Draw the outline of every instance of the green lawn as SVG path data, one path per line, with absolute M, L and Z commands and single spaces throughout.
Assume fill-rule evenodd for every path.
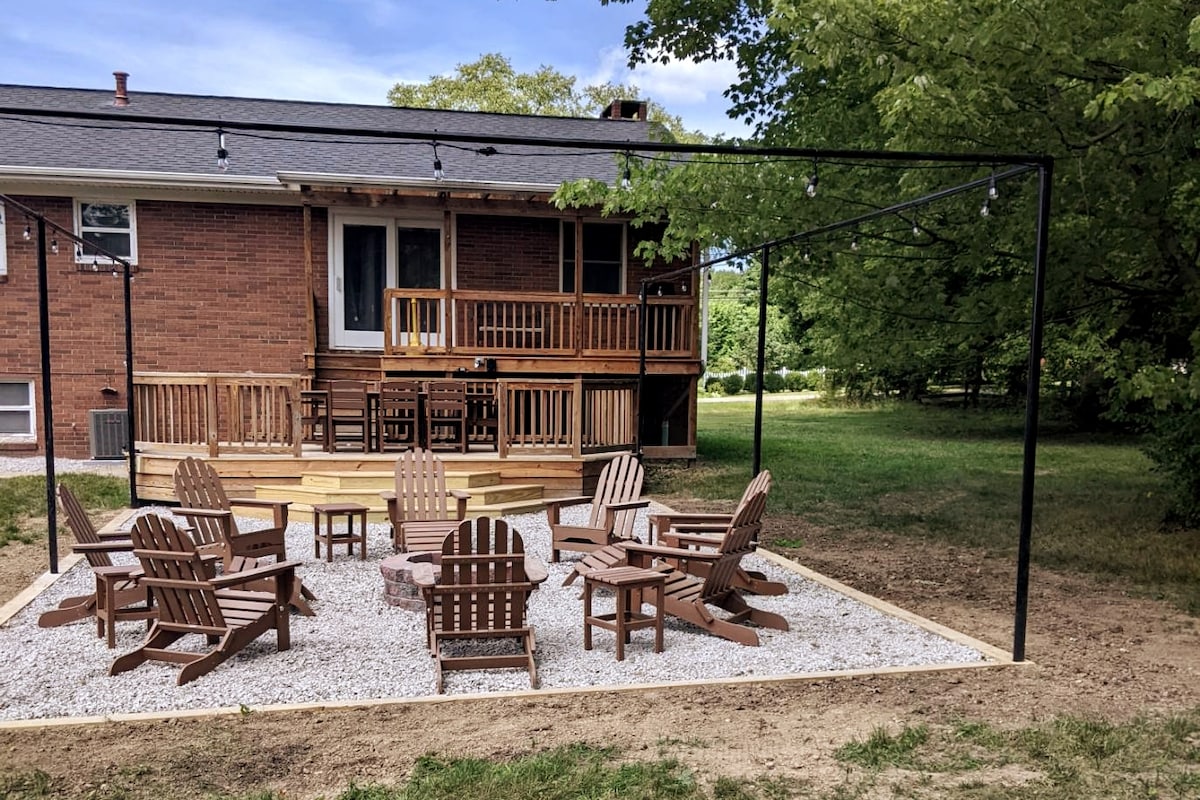
M 957 407 L 899 404 L 857 408 L 810 401 L 772 399 L 765 405 L 762 462 L 776 476 L 768 513 L 797 515 L 834 530 L 878 530 L 905 536 L 926 537 L 1014 556 L 1018 538 L 1023 442 L 1022 409 L 965 410 Z M 1040 433 L 1035 488 L 1033 555 L 1035 563 L 1054 568 L 1129 579 L 1152 595 L 1168 598 L 1193 614 L 1200 614 L 1200 531 L 1165 530 L 1160 524 L 1167 504 L 1163 482 L 1131 437 L 1080 435 L 1046 424 Z M 751 474 L 753 434 L 753 401 L 700 404 L 698 461 L 692 468 L 662 467 L 651 471 L 650 492 L 735 500 Z

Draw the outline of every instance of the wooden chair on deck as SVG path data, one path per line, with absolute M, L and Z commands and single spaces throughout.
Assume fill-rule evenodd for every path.
M 178 464 L 174 474 L 176 495 L 182 507 L 172 512 L 188 520 L 193 539 L 201 553 L 220 553 L 226 574 L 255 566 L 259 559 L 272 556 L 279 561 L 286 560 L 286 533 L 289 501 L 277 501 L 253 498 L 231 498 L 227 496 L 216 470 L 206 462 L 188 456 Z M 272 509 L 273 527 L 244 533 L 238 530 L 233 514 L 234 507 L 267 508 Z M 296 592 L 291 605 L 307 616 L 315 615 L 308 601 L 316 598 L 297 578 L 295 582 Z
M 435 575 L 432 564 L 424 563 L 414 565 L 413 580 L 421 588 L 426 604 L 427 642 L 436 661 L 436 687 L 438 694 L 444 691 L 444 671 L 451 670 L 509 668 L 527 668 L 532 688 L 538 688 L 534 628 L 527 621 L 527 602 L 536 585 L 528 573 L 523 540 L 505 521 L 481 517 L 461 522 L 442 542 L 439 572 Z M 516 639 L 516 653 L 472 653 L 465 645 L 472 640 L 494 641 L 498 639 Z
M 409 449 L 419 444 L 418 435 L 420 424 L 420 382 L 412 380 L 387 380 L 380 383 L 376 424 L 377 450 L 383 452 L 396 447 L 400 449 Z
M 649 515 L 649 523 L 652 533 L 650 540 L 664 546 L 714 549 L 719 546 L 724 532 L 732 519 L 733 514 L 672 512 Z M 788 590 L 785 583 L 767 580 L 762 573 L 750 572 L 739 566 L 734 577 L 734 585 L 741 590 L 751 594 L 764 595 L 784 595 Z M 749 482 L 739 502 L 739 506 L 756 493 L 768 494 L 772 483 L 772 476 L 768 470 L 763 470 Z M 691 560 L 683 562 L 696 576 L 703 577 L 707 574 L 707 564 L 701 561 Z
M 139 579 L 153 594 L 160 613 L 141 647 L 114 660 L 109 671 L 111 676 L 134 668 L 148 660 L 183 664 L 176 681 L 179 686 L 207 673 L 266 631 L 275 629 L 279 651 L 290 649 L 290 636 L 288 602 L 293 593 L 294 571 L 299 562 L 283 561 L 213 578 L 209 578 L 201 555 L 193 541 L 166 518 L 149 515 L 136 520 L 131 538 L 144 575 Z M 171 650 L 169 646 L 184 636 L 203 635 L 211 645 L 203 652 Z M 260 585 L 265 581 L 274 588 L 271 592 L 236 590 L 234 586 Z
M 395 490 L 380 493 L 387 503 L 389 519 L 392 525 L 394 545 L 397 552 L 436 552 L 440 550 L 442 541 L 465 517 L 469 492 L 447 488 L 443 461 L 430 451 L 417 448 L 399 455 L 395 465 Z
M 754 550 L 754 541 L 761 527 L 761 519 L 766 500 L 766 493 L 759 492 L 743 500 L 729 522 L 716 549 L 692 549 L 624 542 L 597 551 L 576 565 L 576 574 L 585 574 L 591 569 L 607 569 L 614 563 L 626 563 L 630 566 L 658 571 L 666 576 L 663 611 L 693 624 L 713 634 L 744 645 L 757 646 L 760 642 L 757 632 L 745 623 L 786 631 L 790 627 L 781 615 L 751 607 L 735 584 L 736 575 L 743 557 Z M 699 577 L 682 562 L 698 561 L 706 564 L 705 577 Z M 725 615 L 718 618 L 707 606 L 714 606 L 723 610 Z
M 427 448 L 456 449 L 464 454 L 468 449 L 467 431 L 467 404 L 465 383 L 461 381 L 430 381 L 427 385 L 427 392 L 425 401 Z
M 497 385 L 495 381 L 478 381 L 467 384 L 466 398 L 468 438 L 470 444 L 477 444 L 494 449 L 498 449 L 499 424 L 497 393 Z
M 370 449 L 371 435 L 370 403 L 367 383 L 363 381 L 347 380 L 329 381 L 326 421 L 328 426 L 327 440 L 329 452 L 335 451 L 343 443 L 353 444 L 359 451 L 366 452 Z
M 114 565 L 110 557 L 111 552 L 131 552 L 134 546 L 127 532 L 121 532 L 113 536 L 101 536 L 71 491 L 61 483 L 57 488 L 59 505 L 76 540 L 73 551 L 84 554 L 96 579 L 94 593 L 66 598 L 56 608 L 41 614 L 38 619 L 39 627 L 48 628 L 95 616 L 98 636 L 105 638 L 109 648 L 115 647 L 115 623 L 119 621 L 152 619 L 157 613 L 151 604 L 148 590 L 137 582 L 135 575 L 141 568 L 136 564 Z
M 640 499 L 643 482 L 643 470 L 639 461 L 631 453 L 616 457 L 607 463 L 600 474 L 594 496 L 556 499 L 547 502 L 547 515 L 552 534 L 551 560 L 558 563 L 560 550 L 591 552 L 620 540 L 632 539 L 636 510 L 649 506 L 649 500 Z M 580 504 L 591 503 L 588 521 L 584 525 L 574 526 L 561 523 L 561 508 Z

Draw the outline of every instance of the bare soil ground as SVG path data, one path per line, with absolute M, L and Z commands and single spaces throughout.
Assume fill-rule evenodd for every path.
M 1033 664 L 982 670 L 843 678 L 782 684 L 697 687 L 620 692 L 550 694 L 529 699 L 485 699 L 397 704 L 353 709 L 249 714 L 245 716 L 0 731 L 0 775 L 39 769 L 50 775 L 59 793 L 77 797 L 102 796 L 187 798 L 273 789 L 291 798 L 334 796 L 351 782 L 388 784 L 401 781 L 421 754 L 503 757 L 580 741 L 620 747 L 633 759 L 672 755 L 707 776 L 791 778 L 816 787 L 835 784 L 843 772 L 832 752 L 849 739 L 866 737 L 874 728 L 971 720 L 1016 727 L 1064 713 L 1118 722 L 1143 714 L 1176 712 L 1200 706 L 1200 624 L 1159 601 L 1132 596 L 1121 585 L 1033 569 L 1027 655 Z M 975 552 L 870 533 L 834 536 L 796 519 L 774 518 L 767 533 L 805 540 L 803 551 L 781 551 L 851 586 L 1006 649 L 1011 649 L 1014 566 Z M 0 551 L 0 587 L 23 586 L 46 565 L 42 547 L 17 546 Z

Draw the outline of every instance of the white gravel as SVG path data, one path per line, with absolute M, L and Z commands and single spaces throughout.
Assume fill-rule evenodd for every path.
M 137 647 L 145 633 L 141 622 L 119 624 L 116 650 L 108 650 L 90 620 L 50 629 L 37 628 L 36 617 L 64 597 L 92 590 L 92 577 L 85 564 L 77 565 L 0 630 L 0 656 L 5 662 L 0 685 L 0 719 L 23 719 L 292 703 L 415 697 L 434 694 L 434 664 L 425 646 L 423 614 L 385 605 L 378 561 L 392 552 L 387 524 L 370 525 L 369 560 L 351 559 L 340 546 L 332 564 L 312 558 L 311 523 L 297 520 L 288 527 L 288 550 L 292 557 L 306 560 L 300 574 L 317 597 L 315 618 L 291 616 L 292 649 L 279 653 L 272 634 L 265 635 L 207 675 L 183 687 L 175 686 L 176 666 L 151 662 L 111 678 L 106 672 L 114 656 Z M 653 653 L 653 631 L 635 631 L 624 662 L 615 661 L 613 634 L 594 629 L 592 651 L 583 651 L 579 581 L 569 589 L 559 586 L 571 563 L 548 564 L 550 576 L 530 600 L 530 618 L 536 629 L 538 669 L 542 688 L 663 683 L 742 677 L 767 677 L 832 670 L 980 662 L 982 653 L 888 615 L 753 556 L 745 564 L 789 585 L 789 595 L 751 598 L 753 605 L 782 614 L 792 624 L 789 633 L 760 629 L 761 647 L 747 647 L 725 641 L 668 616 L 663 654 Z M 447 694 L 473 694 L 530 688 L 524 669 L 451 672 L 446 677 Z M 545 513 L 509 517 L 533 554 L 549 559 L 549 537 Z M 240 520 L 244 531 L 265 524 L 257 520 Z
M 78 472 L 105 474 L 128 477 L 128 462 L 124 460 L 90 460 L 55 458 L 55 474 Z M 41 456 L 0 457 L 0 478 L 19 475 L 41 475 L 45 473 L 45 458 Z

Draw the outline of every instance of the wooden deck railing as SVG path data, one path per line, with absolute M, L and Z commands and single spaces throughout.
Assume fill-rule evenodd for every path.
M 385 354 L 390 355 L 450 353 L 485 356 L 530 353 L 554 356 L 605 357 L 616 355 L 633 356 L 639 353 L 640 302 L 635 295 L 586 295 L 579 305 L 573 296 L 559 293 L 516 293 L 395 289 L 385 289 Z M 694 297 L 649 297 L 647 305 L 647 355 L 652 358 L 698 358 L 697 316 Z
M 135 440 L 138 446 L 192 450 L 214 457 L 222 453 L 301 453 L 300 412 L 298 398 L 308 379 L 299 375 L 186 373 L 134 373 Z
M 263 374 L 135 373 L 135 438 L 138 448 L 205 454 L 209 457 L 232 453 L 271 453 L 298 456 L 302 455 L 301 416 L 298 402 L 293 402 L 310 381 L 305 376 Z M 636 381 L 574 380 L 499 380 L 494 382 L 472 381 L 472 392 L 495 393 L 497 416 L 495 439 L 498 454 L 554 454 L 577 455 L 635 448 L 637 424 Z
M 509 454 L 560 454 L 578 456 L 583 454 L 634 448 L 636 444 L 636 381 L 547 380 L 521 381 L 500 380 L 498 384 L 500 423 L 498 450 L 502 457 Z

